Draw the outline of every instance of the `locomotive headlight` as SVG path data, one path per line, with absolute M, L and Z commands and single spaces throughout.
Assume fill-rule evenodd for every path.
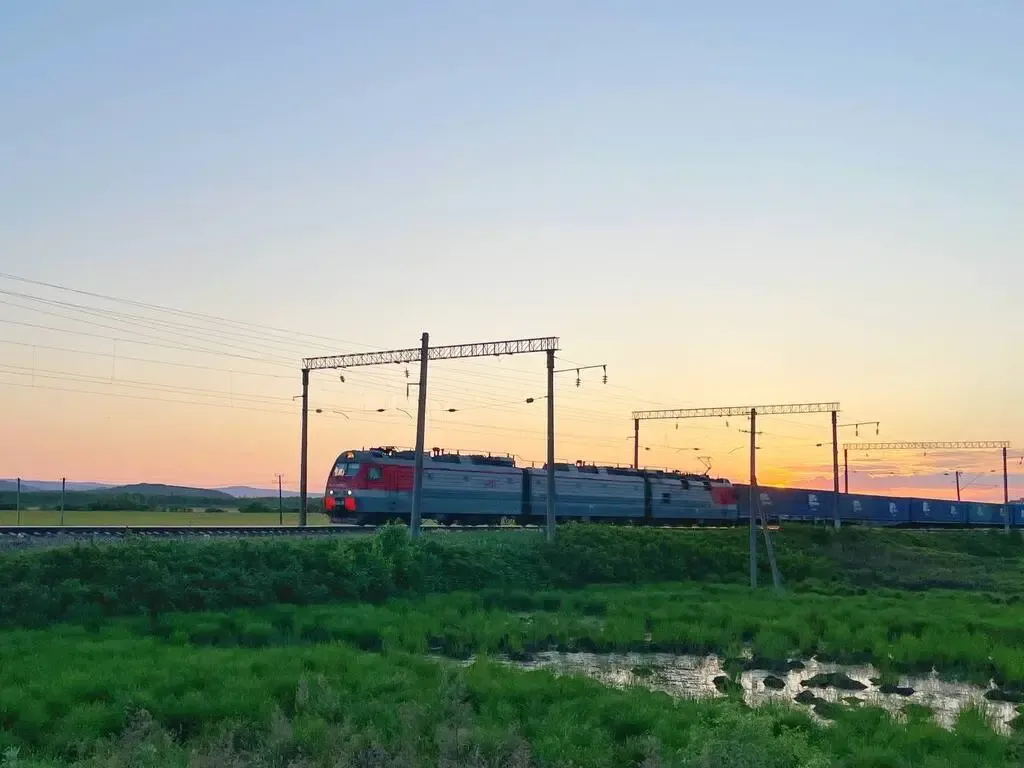
M 350 490 L 350 489 L 346 491 L 346 494 L 349 496 L 353 495 L 352 494 L 352 490 Z
M 328 495 L 332 496 L 335 495 L 335 491 L 332 489 L 330 489 L 327 491 Z

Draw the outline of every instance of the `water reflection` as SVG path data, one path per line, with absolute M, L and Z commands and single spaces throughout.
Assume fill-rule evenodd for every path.
M 843 665 L 809 660 L 804 661 L 804 668 L 779 674 L 757 669 L 743 672 L 739 678 L 745 703 L 755 706 L 768 702 L 786 702 L 810 710 L 811 706 L 795 703 L 795 698 L 802 692 L 810 690 L 819 699 L 846 706 L 845 699 L 855 699 L 869 705 L 881 707 L 899 716 L 907 703 L 931 708 L 937 722 L 946 729 L 952 727 L 960 710 L 967 705 L 983 709 L 995 729 L 1004 733 L 1010 732 L 1009 723 L 1017 714 L 1014 704 L 984 699 L 985 689 L 979 686 L 941 680 L 935 672 L 926 677 L 901 676 L 898 687 L 914 689 L 912 694 L 883 693 L 871 678 L 879 678 L 879 671 L 871 665 Z M 548 669 L 560 674 L 584 675 L 616 687 L 640 686 L 681 698 L 702 698 L 722 696 L 715 684 L 715 678 L 726 674 L 718 656 L 683 656 L 639 653 L 609 654 L 545 652 L 525 661 L 502 659 L 504 663 L 523 669 Z M 832 687 L 810 688 L 801 684 L 818 674 L 842 673 L 865 686 L 863 690 L 848 690 Z M 766 686 L 764 681 L 771 676 L 777 678 Z

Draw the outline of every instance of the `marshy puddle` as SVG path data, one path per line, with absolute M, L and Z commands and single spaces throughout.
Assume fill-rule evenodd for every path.
M 998 732 L 1009 733 L 1011 721 L 1017 716 L 1016 704 L 984 699 L 985 689 L 979 686 L 941 680 L 935 672 L 926 677 L 901 676 L 898 685 L 900 692 L 884 692 L 871 679 L 880 677 L 878 670 L 870 665 L 855 666 L 821 662 L 812 659 L 803 661 L 802 668 L 779 674 L 757 669 L 741 672 L 739 679 L 745 703 L 754 706 L 770 702 L 787 702 L 808 710 L 817 720 L 825 720 L 816 714 L 814 705 L 823 701 L 844 706 L 863 704 L 881 707 L 901 717 L 905 705 L 913 704 L 930 708 L 940 726 L 951 729 L 960 710 L 967 706 L 987 711 L 989 721 Z M 545 652 L 526 660 L 500 659 L 504 663 L 524 670 L 547 669 L 560 674 L 583 675 L 615 687 L 638 686 L 683 698 L 704 698 L 722 696 L 715 679 L 727 675 L 718 656 L 682 656 L 647 653 L 610 654 Z M 838 682 L 841 687 L 802 684 L 819 675 L 844 674 L 837 682 L 817 677 L 817 683 Z M 805 701 L 818 699 L 807 704 L 798 702 L 798 696 Z

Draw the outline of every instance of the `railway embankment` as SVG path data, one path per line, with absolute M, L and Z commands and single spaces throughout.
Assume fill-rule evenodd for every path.
M 261 605 L 383 601 L 388 598 L 481 589 L 514 590 L 574 589 L 597 584 L 644 584 L 668 582 L 743 584 L 747 578 L 747 536 L 745 530 L 673 530 L 577 525 L 560 527 L 555 543 L 546 543 L 537 531 L 500 531 L 424 537 L 413 543 L 403 527 L 389 527 L 375 536 L 282 540 L 126 541 L 114 546 L 89 543 L 16 553 L 0 558 L 0 626 L 44 626 L 57 622 L 80 622 L 143 613 L 152 616 L 179 611 L 223 610 Z M 789 526 L 773 536 L 785 587 L 856 593 L 869 589 L 927 590 L 940 588 L 1015 595 L 1024 575 L 1024 539 L 996 531 L 931 532 L 858 529 L 831 530 Z M 761 583 L 770 583 L 768 564 L 761 556 Z

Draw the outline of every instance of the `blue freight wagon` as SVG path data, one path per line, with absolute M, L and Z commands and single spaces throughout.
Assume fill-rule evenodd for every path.
M 956 526 L 962 526 L 966 524 L 967 505 L 960 502 L 943 500 L 911 499 L 910 523 L 919 525 Z
M 848 494 L 840 493 L 838 497 L 839 515 L 842 523 L 878 526 L 962 526 L 1003 527 L 1008 514 L 1014 527 L 1024 528 L 1024 504 L 1003 505 L 998 503 L 957 501 L 862 494 Z M 824 490 L 772 487 L 759 487 L 760 505 L 770 521 L 831 522 L 834 518 L 833 491 Z M 749 518 L 749 486 L 736 484 L 735 488 L 738 495 L 738 517 L 741 522 Z

